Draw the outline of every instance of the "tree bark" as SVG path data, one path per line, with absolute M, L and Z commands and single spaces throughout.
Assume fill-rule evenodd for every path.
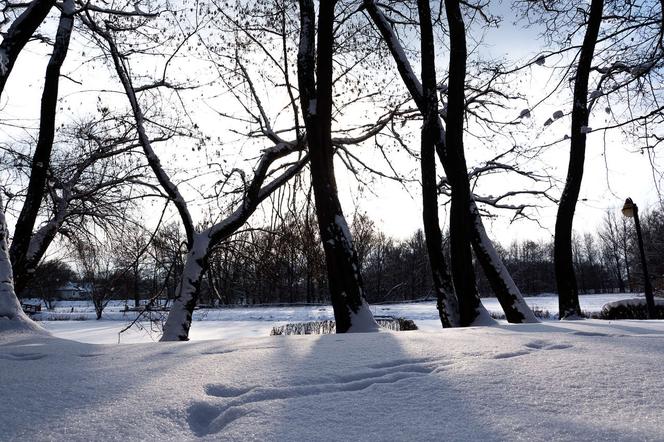
M 0 96 L 1 96 L 9 76 L 20 53 L 41 23 L 42 23 L 55 3 L 55 0 L 33 0 L 11 25 L 5 34 L 2 43 L 0 43 Z
M 450 221 L 450 244 L 452 275 L 459 302 L 459 310 L 462 325 L 470 325 L 478 319 L 482 307 L 477 290 L 473 268 L 470 241 L 470 213 L 471 197 L 463 144 L 463 130 L 465 111 L 465 81 L 467 56 L 465 26 L 461 12 L 459 0 L 445 0 L 445 7 L 449 31 L 450 46 L 449 67 L 449 78 L 446 135 L 445 139 L 448 167 L 446 171 L 453 190 L 451 198 Z
M 588 23 L 581 50 L 574 83 L 573 104 L 571 118 L 570 155 L 566 183 L 559 204 L 555 227 L 554 250 L 554 266 L 559 298 L 559 319 L 581 317 L 581 312 L 578 295 L 578 288 L 574 270 L 572 246 L 572 231 L 574 214 L 583 176 L 589 111 L 588 106 L 588 81 L 602 17 L 603 7 L 603 0 L 592 0 L 588 17 Z
M 316 213 L 326 260 L 330 293 L 338 333 L 351 332 L 377 331 L 378 327 L 366 303 L 357 255 L 353 245 L 352 238 L 338 198 L 334 169 L 334 150 L 331 137 L 332 111 L 334 20 L 335 0 L 320 1 L 319 7 L 317 61 L 315 57 L 316 49 L 314 42 L 316 33 L 314 4 L 312 0 L 300 0 L 300 44 L 298 54 L 298 77 L 301 105 L 304 116 L 307 140 L 311 159 L 311 176 L 315 199 Z
M 438 100 L 436 94 L 435 52 L 431 19 L 429 0 L 418 0 L 418 7 L 421 33 L 422 81 L 422 88 L 425 111 L 422 112 L 424 121 L 421 133 L 421 166 L 423 217 L 423 224 L 428 255 L 431 268 L 439 315 L 443 327 L 456 327 L 460 325 L 460 321 L 457 298 L 454 290 L 454 286 L 444 257 L 442 236 L 439 223 L 438 210 L 435 147 L 436 136 L 439 131 L 436 122 L 438 118 Z
M 44 195 L 54 138 L 60 71 L 67 54 L 73 26 L 74 0 L 66 0 L 63 5 L 52 54 L 47 66 L 41 103 L 39 136 L 32 161 L 30 178 L 24 204 L 18 218 L 10 251 L 10 256 L 14 272 L 19 283 L 18 287 L 23 288 L 25 275 L 33 269 L 28 268 L 27 256 L 34 227 Z

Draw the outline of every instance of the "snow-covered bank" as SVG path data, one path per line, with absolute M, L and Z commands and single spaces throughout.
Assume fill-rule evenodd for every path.
M 200 437 L 213 440 L 571 440 L 664 440 L 664 412 L 664 321 L 576 321 L 483 328 L 352 335 L 262 337 L 238 340 L 124 345 L 91 345 L 49 337 L 17 337 L 7 334 L 0 335 L 0 368 L 3 400 L 0 404 L 0 432 L 3 440 L 192 440 Z
M 195 310 L 193 317 L 194 321 L 279 321 L 298 322 L 333 319 L 334 315 L 331 305 L 312 305 L 310 306 L 273 306 L 220 308 Z M 387 315 L 403 317 L 414 320 L 422 320 L 439 319 L 434 300 L 427 302 L 419 302 L 373 305 L 369 306 L 374 315 Z M 46 320 L 52 319 L 65 320 L 69 318 L 75 320 L 86 319 L 95 320 L 94 306 L 88 301 L 58 301 L 53 312 L 45 312 L 41 313 L 41 319 Z M 641 296 L 633 293 L 615 294 L 580 295 L 580 303 L 583 311 L 599 313 L 603 305 L 610 302 Z M 136 317 L 136 312 L 130 311 L 124 311 L 125 305 L 123 301 L 112 301 L 104 312 L 103 318 L 109 320 L 128 321 Z M 553 314 L 558 312 L 558 298 L 554 294 L 545 296 L 529 297 L 523 298 L 532 309 L 547 310 Z M 490 313 L 502 314 L 502 310 L 496 298 L 482 298 L 482 303 Z M 32 300 L 33 304 L 40 301 Z
M 253 307 L 210 309 L 202 309 L 195 312 L 190 335 L 190 340 L 229 339 L 268 336 L 273 326 L 291 322 L 301 322 L 333 319 L 332 306 L 298 306 L 296 307 Z M 113 319 L 81 321 L 43 321 L 39 323 L 56 336 L 88 343 L 109 344 L 118 342 L 118 334 L 136 314 L 132 312 L 121 312 L 123 306 L 122 302 L 114 302 L 104 317 Z M 441 327 L 434 301 L 370 306 L 375 315 L 395 316 L 414 320 L 421 330 L 438 331 Z M 604 304 L 628 297 L 633 297 L 633 294 L 612 294 L 610 295 L 582 295 L 580 301 L 584 311 L 599 312 Z M 158 332 L 151 332 L 135 327 L 121 335 L 120 343 L 152 342 L 159 338 Z M 525 298 L 530 307 L 557 312 L 557 298 L 553 296 Z M 61 303 L 56 309 L 57 314 L 74 308 L 73 316 L 79 315 L 91 308 L 84 302 Z M 496 298 L 484 298 L 482 301 L 489 312 L 498 313 L 502 312 Z M 143 322 L 142 327 L 150 327 L 149 323 Z

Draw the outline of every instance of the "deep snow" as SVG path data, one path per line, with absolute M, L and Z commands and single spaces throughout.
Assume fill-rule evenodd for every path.
M 123 345 L 92 345 L 50 337 L 0 333 L 0 365 L 2 397 L 0 404 L 0 438 L 7 440 L 191 440 L 199 437 L 217 440 L 565 440 L 664 440 L 664 321 L 594 321 L 590 320 L 444 330 L 320 336 L 282 336 L 182 343 L 156 343 Z

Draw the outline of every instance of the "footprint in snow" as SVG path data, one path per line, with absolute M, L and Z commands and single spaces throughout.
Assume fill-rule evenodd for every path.
M 491 356 L 492 359 L 507 359 L 515 357 L 522 356 L 532 353 L 533 351 L 546 350 L 555 350 L 566 349 L 574 346 L 570 344 L 555 344 L 547 341 L 541 340 L 536 340 L 524 344 L 525 349 L 510 352 L 498 353 Z
M 265 401 L 279 400 L 337 393 L 360 391 L 386 384 L 392 384 L 409 379 L 424 376 L 434 372 L 442 367 L 440 361 L 427 358 L 405 359 L 382 363 L 371 366 L 365 371 L 328 378 L 327 382 L 281 387 L 268 387 L 254 386 L 237 388 L 218 384 L 210 384 L 205 387 L 205 391 L 208 396 L 223 401 L 219 403 L 207 401 L 200 401 L 193 404 L 189 407 L 187 421 L 192 431 L 198 436 L 202 436 L 221 432 L 228 425 L 232 422 L 256 411 L 251 408 L 251 404 L 258 404 Z
M 535 340 L 524 345 L 530 349 L 539 350 L 549 350 L 564 349 L 574 347 L 570 344 L 554 344 L 546 341 L 540 340 Z
M 602 337 L 610 337 L 613 335 L 600 332 L 582 331 L 575 331 L 571 333 L 571 334 L 579 336 L 584 336 L 595 337 L 593 336 Z
M 499 353 L 492 356 L 493 359 L 507 359 L 519 356 L 525 355 L 530 353 L 530 351 L 524 350 L 517 350 L 519 351 L 509 352 Z
M 38 353 L 0 353 L 0 359 L 19 361 L 30 360 L 38 360 L 46 357 L 46 354 Z

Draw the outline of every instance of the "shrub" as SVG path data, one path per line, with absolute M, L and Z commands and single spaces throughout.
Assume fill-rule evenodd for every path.
M 645 298 L 634 298 L 608 303 L 603 306 L 599 318 L 608 320 L 621 319 L 647 319 L 647 306 Z M 655 299 L 655 319 L 664 319 L 664 300 Z
M 336 323 L 332 320 L 324 320 L 322 321 L 314 321 L 299 323 L 291 323 L 280 326 L 273 327 L 270 333 L 271 336 L 286 335 L 334 334 L 336 330 Z M 377 323 L 382 327 L 397 331 L 417 330 L 418 328 L 415 323 L 411 320 L 403 318 L 385 317 L 375 317 Z

